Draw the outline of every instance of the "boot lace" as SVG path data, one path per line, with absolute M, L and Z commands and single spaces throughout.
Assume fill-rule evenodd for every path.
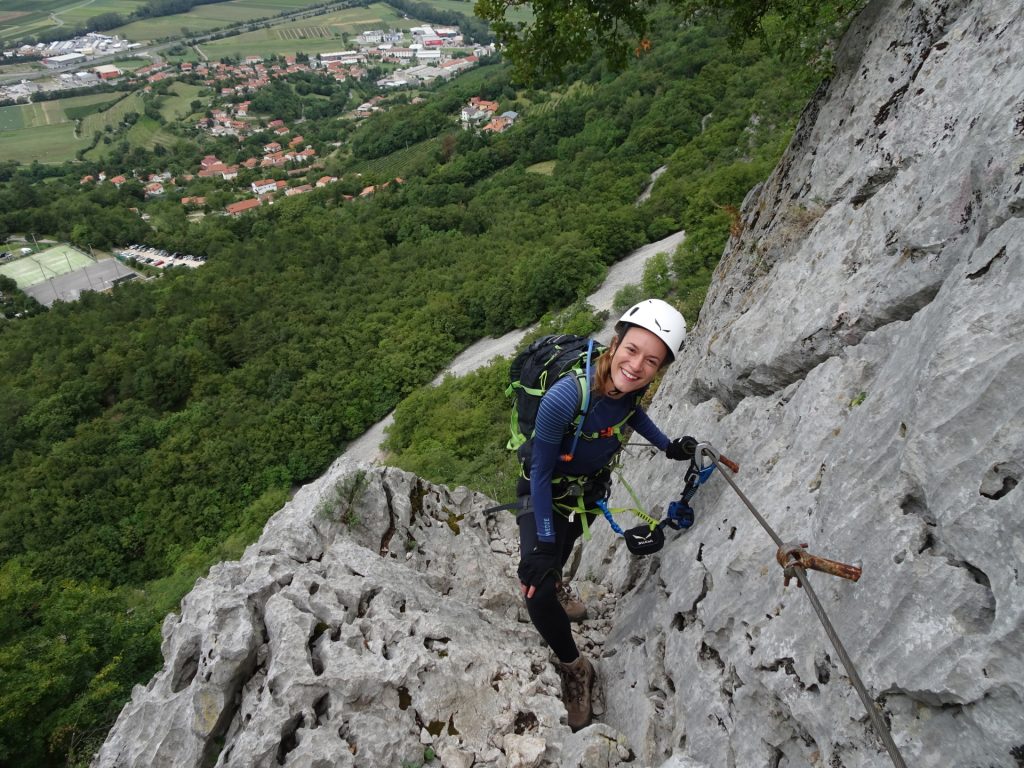
M 563 676 L 566 692 L 566 698 L 576 703 L 582 703 L 586 696 L 586 692 L 585 679 L 587 672 L 586 668 L 581 665 L 578 667 L 563 668 Z

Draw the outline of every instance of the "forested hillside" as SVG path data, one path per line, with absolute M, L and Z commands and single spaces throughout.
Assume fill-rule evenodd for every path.
M 212 562 L 238 555 L 296 485 L 316 477 L 346 444 L 433 378 L 460 349 L 484 335 L 501 333 L 569 305 L 599 282 L 608 265 L 640 244 L 685 227 L 690 236 L 658 288 L 694 317 L 732 221 L 730 212 L 775 163 L 816 80 L 813 73 L 763 54 L 754 42 L 735 48 L 715 26 L 682 26 L 665 16 L 648 54 L 617 75 L 595 60 L 575 73 L 583 87 L 521 91 L 524 119 L 506 135 L 453 138 L 435 161 L 368 200 L 347 201 L 342 184 L 290 198 L 238 219 L 213 216 L 153 232 L 128 209 L 139 204 L 130 189 L 80 189 L 77 172 L 36 185 L 31 175 L 8 169 L 0 186 L 0 232 L 43 232 L 70 239 L 78 226 L 95 229 L 115 243 L 146 242 L 209 257 L 206 266 L 84 297 L 28 319 L 0 323 L 0 655 L 0 764 L 84 764 L 135 684 L 145 680 L 157 665 L 160 621 Z M 454 440 L 440 409 L 421 397 L 402 423 L 423 419 L 440 445 Z M 634 205 L 652 171 L 669 163 L 647 204 Z M 499 89 L 509 86 L 509 74 L 500 66 L 491 72 Z M 551 176 L 527 170 L 543 161 L 555 161 Z

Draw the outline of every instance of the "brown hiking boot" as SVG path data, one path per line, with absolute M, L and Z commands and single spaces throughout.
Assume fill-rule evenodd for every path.
M 587 610 L 586 606 L 569 588 L 563 581 L 556 585 L 556 595 L 559 603 L 564 610 L 570 622 L 580 622 L 587 618 Z
M 584 656 L 580 655 L 577 659 L 570 663 L 557 662 L 557 667 L 562 678 L 563 698 L 568 714 L 567 722 L 573 733 L 589 725 L 592 719 L 592 710 L 591 695 L 595 674 L 593 666 Z

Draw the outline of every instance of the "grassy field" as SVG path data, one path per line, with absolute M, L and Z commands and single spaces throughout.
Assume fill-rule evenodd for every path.
M 82 121 L 79 132 L 84 137 L 91 137 L 96 131 L 103 131 L 108 124 L 112 129 L 122 122 L 128 112 L 144 113 L 144 107 L 140 92 L 134 92 L 125 97 L 105 111 L 87 116 Z
M 75 159 L 76 152 L 88 146 L 96 132 L 105 132 L 106 127 L 116 130 L 130 111 L 143 115 L 144 109 L 141 93 L 136 92 L 122 98 L 107 109 L 89 114 L 81 118 L 78 135 L 74 134 L 74 123 L 67 110 L 73 115 L 94 105 L 118 98 L 116 94 L 95 94 L 54 101 L 0 108 L 0 160 L 16 160 L 28 163 L 35 160 L 47 163 L 57 163 Z M 142 116 L 123 137 L 132 145 L 151 149 L 158 145 L 171 146 L 178 138 L 163 129 L 158 123 Z M 188 113 L 190 103 L 198 94 L 200 87 L 178 83 L 172 86 L 172 95 L 162 107 L 162 112 L 169 120 Z M 109 145 L 100 143 L 87 154 L 88 159 L 103 159 L 109 151 Z
M 143 116 L 127 131 L 126 138 L 131 146 L 139 146 L 151 150 L 158 146 L 169 147 L 177 141 L 178 137 L 165 130 L 158 122 L 150 118 Z
M 126 16 L 141 4 L 144 0 L 1 0 L 0 5 L 0 42 L 12 41 L 43 31 L 48 31 L 58 26 L 57 19 L 62 25 L 74 26 L 88 18 L 104 13 L 111 12 L 118 13 Z
M 128 130 L 121 138 L 127 141 L 130 146 L 138 146 L 152 151 L 157 145 L 169 147 L 178 141 L 178 137 L 168 132 L 157 121 L 142 115 Z M 87 160 L 101 162 L 106 160 L 111 151 L 113 145 L 105 144 L 101 141 L 84 155 Z
M 426 158 L 433 160 L 441 144 L 440 138 L 434 137 L 395 152 L 383 157 L 357 163 L 347 170 L 360 173 L 369 178 L 381 181 L 408 175 L 410 169 L 416 167 Z
M 68 120 L 75 120 L 97 112 L 102 112 L 124 96 L 124 93 L 98 93 L 63 99 L 59 102 L 64 113 Z
M 136 21 L 118 28 L 112 32 L 132 40 L 143 41 L 181 35 L 185 29 L 193 34 L 237 23 L 273 17 L 284 11 L 295 10 L 311 4 L 311 0 L 228 0 L 230 1 L 198 6 L 187 13 Z
M 43 65 L 35 62 L 22 62 L 17 64 L 8 64 L 0 65 L 0 74 L 23 74 L 38 71 L 44 69 Z
M 89 141 L 75 136 L 73 122 L 65 122 L 12 131 L 0 131 L 0 160 L 12 160 L 24 163 L 30 163 L 35 160 L 45 163 L 58 163 L 74 160 L 76 151 L 87 146 Z
M 13 106 L 0 107 L 0 132 L 16 131 L 25 127 L 22 104 Z
M 201 48 L 206 55 L 215 60 L 229 56 L 259 55 L 263 56 L 293 54 L 300 52 L 312 54 L 337 51 L 342 47 L 343 35 L 355 35 L 364 30 L 376 28 L 391 28 L 406 29 L 424 22 L 413 19 L 404 19 L 393 9 L 381 3 L 376 3 L 366 7 L 350 8 L 311 18 L 281 24 L 265 29 L 260 29 L 202 44 Z
M 474 16 L 473 8 L 475 3 L 474 0 L 419 0 L 432 7 L 441 10 L 455 12 L 470 17 Z M 532 13 L 527 6 L 520 6 L 509 11 L 507 15 L 510 20 L 517 21 L 529 21 L 532 17 Z
M 60 100 L 21 105 L 17 105 L 0 108 L 0 131 L 13 131 L 57 124 L 68 121 L 62 108 Z
M 76 152 L 88 145 L 94 131 L 101 130 L 109 122 L 113 126 L 130 110 L 142 112 L 141 100 L 135 95 L 127 97 L 107 110 L 89 114 L 82 118 L 83 129 L 77 137 L 74 132 L 74 119 L 83 112 L 121 98 L 120 94 L 104 93 L 87 95 L 58 100 L 0 108 L 0 160 L 16 160 L 27 163 L 36 160 L 46 163 L 57 163 L 75 159 Z
M 199 93 L 206 89 L 202 87 L 176 82 L 170 88 L 171 93 L 160 106 L 160 112 L 163 118 L 169 122 L 188 116 L 191 112 L 190 102 L 199 98 Z M 205 98 L 204 104 L 209 101 Z
M 167 61 L 174 65 L 177 65 L 183 62 L 187 62 L 198 63 L 203 61 L 202 57 L 197 53 L 194 46 L 190 46 L 185 49 L 185 54 L 175 55 L 167 53 L 162 54 Z
M 124 72 L 133 72 L 136 70 L 153 63 L 152 59 L 140 58 L 131 58 L 133 59 L 118 60 L 113 63 Z
M 420 0 L 424 3 L 436 9 L 455 12 L 468 16 L 472 16 L 474 3 L 473 0 Z
M 0 131 L 14 131 L 71 122 L 90 113 L 102 112 L 106 105 L 112 104 L 122 98 L 122 93 L 97 93 L 37 103 L 4 107 L 0 108 Z
M 550 160 L 548 161 L 544 161 L 531 165 L 526 168 L 526 172 L 549 176 L 553 175 L 557 160 Z

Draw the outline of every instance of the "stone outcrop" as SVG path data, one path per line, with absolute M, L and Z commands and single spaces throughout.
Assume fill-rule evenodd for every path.
M 241 561 L 216 565 L 183 601 L 180 614 L 169 616 L 163 628 L 165 668 L 144 688 L 138 686 L 94 763 L 103 766 L 395 766 L 423 764 L 428 749 L 448 766 L 534 766 L 549 747 L 543 736 L 565 720 L 557 678 L 531 625 L 519 621 L 519 601 L 510 549 L 516 548 L 513 517 L 480 514 L 489 501 L 464 489 L 449 492 L 394 469 L 358 471 L 343 464 L 301 492 L 271 520 L 259 542 L 248 549 Z
M 837 74 L 808 107 L 779 168 L 744 201 L 741 234 L 730 242 L 687 348 L 659 391 L 651 415 L 672 434 L 689 433 L 710 441 L 744 466 L 735 480 L 785 540 L 808 542 L 815 553 L 863 563 L 864 575 L 856 584 L 815 573 L 810 579 L 873 697 L 879 705 L 909 766 L 1021 766 L 1024 760 L 1024 489 L 1017 487 L 1024 474 L 1024 65 L 1017 44 L 1024 34 L 1024 6 L 1008 0 L 969 2 L 872 2 L 859 17 L 836 54 Z M 890 764 L 809 601 L 794 585 L 784 589 L 772 541 L 725 483 L 718 477 L 700 491 L 698 523 L 686 535 L 673 536 L 657 559 L 636 563 L 605 532 L 584 553 L 580 571 L 622 594 L 603 662 L 607 678 L 631 682 L 608 686 L 606 722 L 620 729 L 643 763 L 657 765 L 678 754 L 705 766 L 881 766 Z M 672 466 L 640 450 L 625 476 L 651 500 L 670 501 L 681 483 Z
M 743 466 L 735 480 L 784 540 L 807 542 L 814 553 L 864 564 L 858 584 L 815 573 L 809 578 L 908 764 L 919 768 L 1024 765 L 1024 419 L 1024 58 L 1024 9 L 1018 0 L 875 0 L 861 13 L 836 52 L 836 74 L 812 99 L 776 172 L 748 196 L 696 327 L 649 410 L 666 432 L 708 439 Z M 465 489 L 443 490 L 390 468 L 359 472 L 343 460 L 280 510 L 242 560 L 214 567 L 164 625 L 164 669 L 127 704 L 94 764 L 98 766 L 419 766 L 429 759 L 445 768 L 551 766 L 864 768 L 891 765 L 807 597 L 794 584 L 784 588 L 773 543 L 721 477 L 713 477 L 696 498 L 697 523 L 651 558 L 633 559 L 607 527 L 599 524 L 577 563 L 576 580 L 595 617 L 580 625 L 580 642 L 596 659 L 602 685 L 596 724 L 571 735 L 547 652 L 521 612 L 515 575 L 516 536 L 511 515 L 483 516 L 488 500 Z M 663 506 L 681 490 L 681 467 L 644 448 L 630 448 L 623 474 L 644 499 Z

